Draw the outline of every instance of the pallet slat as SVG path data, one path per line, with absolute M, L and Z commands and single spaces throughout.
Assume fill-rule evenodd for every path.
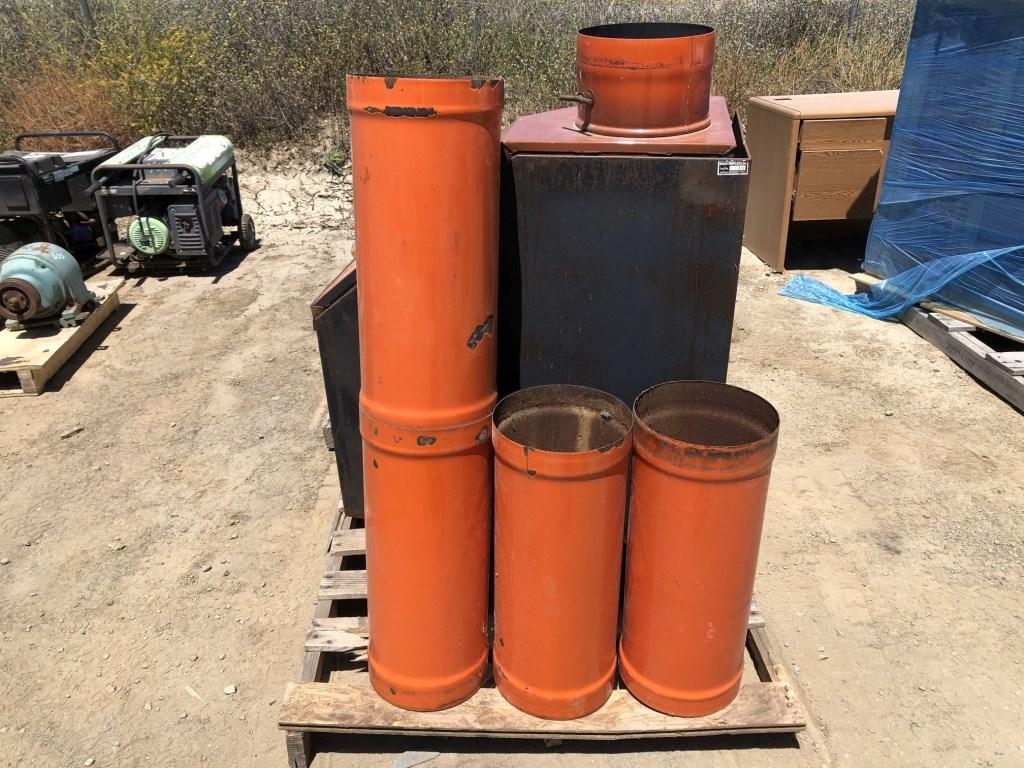
M 365 529 L 352 529 L 345 531 L 340 531 L 333 534 L 331 542 L 330 553 L 341 556 L 365 554 L 366 548 L 366 534 Z
M 975 332 L 958 331 L 950 332 L 930 320 L 928 311 L 912 306 L 901 314 L 901 321 L 921 337 L 929 341 L 965 370 L 981 381 L 1019 411 L 1024 412 L 1024 376 L 1015 375 L 1001 364 L 988 357 L 994 351 L 978 338 Z
M 298 683 L 289 685 L 281 708 L 280 727 L 295 731 L 346 732 L 397 734 L 443 735 L 473 737 L 614 739 L 677 736 L 700 736 L 746 733 L 789 733 L 802 729 L 806 723 L 803 711 L 785 683 L 759 683 L 743 685 L 734 703 L 717 713 L 701 718 L 679 718 L 661 714 L 642 705 L 625 690 L 616 690 L 601 709 L 591 715 L 571 721 L 546 720 L 530 716 L 514 708 L 493 688 L 483 688 L 462 705 L 438 712 L 411 712 L 389 705 L 373 691 L 366 676 L 361 675 L 352 683 Z
M 99 305 L 80 325 L 67 328 L 42 328 L 33 330 L 13 331 L 7 328 L 0 330 L 0 373 L 13 373 L 17 375 L 18 387 L 0 388 L 0 397 L 40 395 L 45 389 L 45 385 L 104 322 L 120 304 L 118 291 L 125 282 L 124 278 L 105 273 L 86 280 L 87 288 L 101 297 Z
M 325 573 L 321 581 L 318 600 L 336 600 L 365 599 L 367 595 L 367 582 L 365 570 L 350 570 L 348 571 L 329 571 Z
M 1011 375 L 1016 376 L 1024 375 L 1024 352 L 987 352 L 986 357 Z
M 305 651 L 336 652 L 343 652 L 366 648 L 368 644 L 368 639 L 343 629 L 327 628 L 321 628 L 313 626 L 308 633 L 305 643 Z

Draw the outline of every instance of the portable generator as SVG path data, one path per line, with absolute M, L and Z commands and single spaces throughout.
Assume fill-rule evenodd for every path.
M 257 243 L 253 219 L 243 212 L 233 145 L 229 139 L 220 135 L 180 136 L 158 134 L 145 137 L 96 166 L 92 172 L 92 187 L 100 219 L 104 227 L 113 227 L 118 219 L 131 218 L 126 230 L 126 247 L 117 248 L 113 238 L 108 238 L 108 255 L 111 262 L 134 269 L 157 261 L 185 266 L 217 267 L 236 242 L 245 252 L 254 249 Z
M 117 140 L 109 133 L 97 131 L 47 131 L 20 134 L 15 137 L 13 149 L 0 153 L 0 259 L 28 243 L 44 241 L 59 245 L 83 262 L 91 259 L 101 251 L 98 241 L 107 239 L 90 189 L 91 173 L 99 164 L 115 155 L 120 149 Z M 95 149 L 50 151 L 24 151 L 25 140 L 40 139 L 70 143 L 84 138 L 99 138 L 104 140 L 104 146 Z

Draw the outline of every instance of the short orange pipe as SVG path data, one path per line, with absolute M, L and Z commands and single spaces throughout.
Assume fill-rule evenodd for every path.
M 496 400 L 495 349 L 499 141 L 503 89 L 501 81 L 472 78 L 442 79 L 349 76 L 347 83 L 352 145 L 361 360 L 360 418 L 363 441 L 367 538 L 368 605 L 370 624 L 369 668 L 371 684 L 385 700 L 410 710 L 435 710 L 455 705 L 477 691 L 486 670 L 491 501 L 490 413 Z
M 602 707 L 614 685 L 624 519 L 631 440 L 632 414 L 627 406 L 606 392 L 570 385 L 551 385 L 524 389 L 503 399 L 494 411 L 492 436 L 495 453 L 495 585 L 494 676 L 499 691 L 513 706 L 538 717 L 562 720 L 581 717 Z
M 715 32 L 711 27 L 695 24 L 667 23 L 626 23 L 595 26 L 580 30 L 577 37 L 577 86 L 584 101 L 578 108 L 577 127 L 592 133 L 637 138 L 669 136 L 697 131 L 709 126 L 710 91 L 715 47 Z
M 704 716 L 727 706 L 738 693 L 743 667 L 744 648 L 770 472 L 776 446 L 779 423 L 778 413 L 767 401 L 743 389 L 720 383 L 681 381 L 659 385 L 641 393 L 634 406 L 635 424 L 623 624 L 619 658 L 621 677 L 631 693 L 648 706 L 673 716 Z

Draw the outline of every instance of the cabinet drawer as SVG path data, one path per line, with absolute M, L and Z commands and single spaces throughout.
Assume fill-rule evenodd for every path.
M 799 158 L 792 214 L 793 221 L 855 219 L 870 218 L 873 214 L 883 155 L 882 149 L 869 150 L 801 151 Z
M 883 117 L 878 118 L 808 120 L 802 123 L 800 137 L 800 148 L 805 151 L 834 150 L 881 149 L 885 140 L 887 120 Z

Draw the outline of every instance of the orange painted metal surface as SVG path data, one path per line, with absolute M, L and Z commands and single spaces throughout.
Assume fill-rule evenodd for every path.
M 492 499 L 490 413 L 496 400 L 495 349 L 499 142 L 503 87 L 501 81 L 473 78 L 443 79 L 349 76 L 347 83 L 352 145 L 361 360 L 360 425 L 363 447 L 370 637 L 369 669 L 372 686 L 389 702 L 411 710 L 435 710 L 455 705 L 477 691 L 487 667 L 487 625 Z
M 594 133 L 635 138 L 668 136 L 701 130 L 710 124 L 709 107 L 712 70 L 714 62 L 715 32 L 711 27 L 694 24 L 664 23 L 628 23 L 596 26 L 580 30 L 577 37 L 578 128 Z
M 634 407 L 635 423 L 623 623 L 619 660 L 620 674 L 629 691 L 648 707 L 678 716 L 705 716 L 728 705 L 738 693 L 743 667 L 744 647 L 770 472 L 777 442 L 779 415 L 769 403 L 753 393 L 726 384 L 690 381 L 661 384 L 640 394 Z
M 615 681 L 619 594 L 632 417 L 629 408 L 613 396 L 589 388 L 567 385 L 548 385 L 521 390 L 503 399 L 495 410 L 492 434 L 495 453 L 495 582 L 494 678 L 501 694 L 516 707 L 532 715 L 550 719 L 575 719 L 599 709 L 609 697 Z

